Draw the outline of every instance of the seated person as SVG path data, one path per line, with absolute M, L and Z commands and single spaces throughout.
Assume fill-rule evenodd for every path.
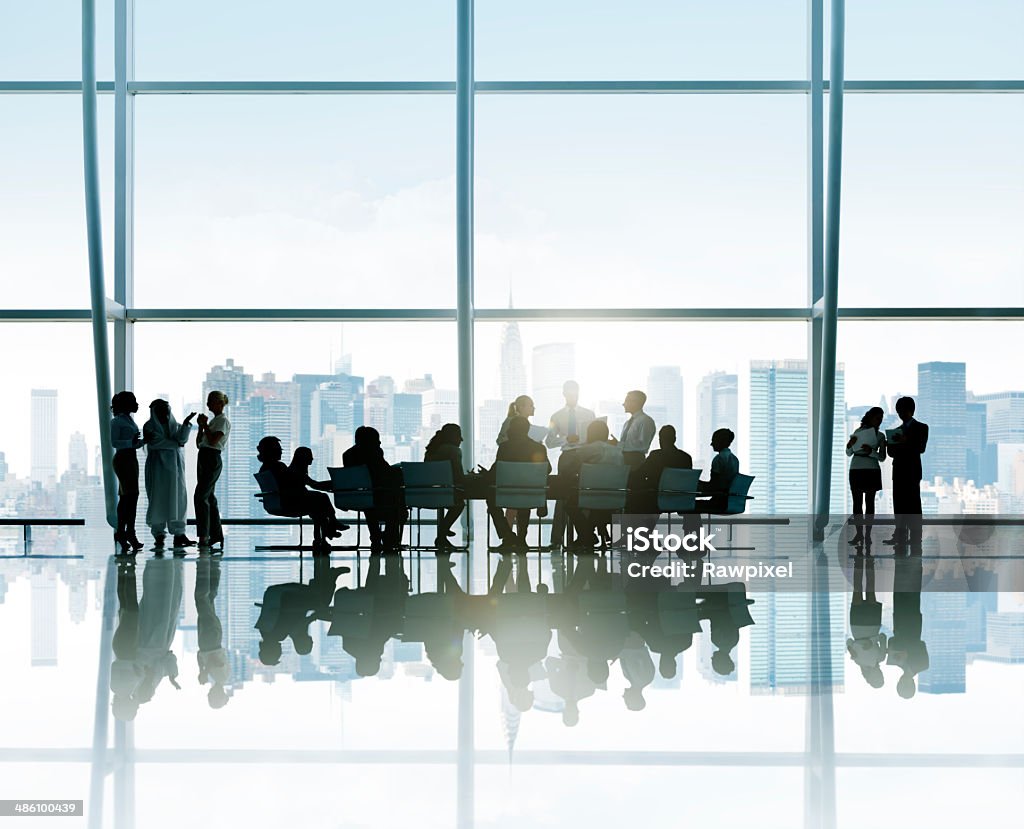
M 735 436 L 731 429 L 721 428 L 712 433 L 711 446 L 717 453 L 711 463 L 710 480 L 700 482 L 699 491 L 713 495 L 706 507 L 713 512 L 726 510 L 728 502 L 728 493 L 734 480 L 739 473 L 739 461 L 732 453 L 729 448 Z
M 463 440 L 460 425 L 452 423 L 448 423 L 435 433 L 426 446 L 424 457 L 425 462 L 445 461 L 451 463 L 453 480 L 456 488 L 455 506 L 447 510 L 439 510 L 439 516 L 436 545 L 440 548 L 451 546 L 449 539 L 455 535 L 452 526 L 464 510 L 465 504 L 460 491 L 465 483 L 465 473 L 460 445 Z
M 481 475 L 487 478 L 488 482 L 493 484 L 496 478 L 496 462 L 543 463 L 550 474 L 551 469 L 546 449 L 543 445 L 529 437 L 530 422 L 524 417 L 516 416 L 510 419 L 506 439 L 498 448 L 495 465 L 488 470 L 481 469 Z M 523 549 L 526 545 L 526 535 L 531 509 L 516 509 L 517 531 L 513 532 L 505 515 L 494 503 L 494 494 L 487 498 L 487 508 L 499 536 L 502 540 L 502 550 Z
M 283 452 L 280 440 L 274 436 L 266 436 L 258 442 L 258 458 L 262 464 L 259 472 L 271 472 L 277 484 L 282 510 L 288 514 L 309 516 L 313 522 L 314 534 L 314 551 L 329 551 L 328 538 L 335 537 L 349 527 L 338 522 L 330 498 L 322 492 L 310 492 L 307 487 L 330 490 L 331 482 L 315 482 L 308 475 L 313 458 L 312 453 L 307 447 L 298 447 L 291 466 L 285 466 L 281 459 Z
M 607 422 L 603 420 L 595 420 L 588 425 L 585 444 L 569 453 L 564 453 L 559 459 L 559 478 L 573 481 L 574 485 L 570 492 L 566 507 L 567 512 L 577 532 L 576 551 L 588 549 L 592 550 L 596 539 L 596 527 L 606 523 L 607 512 L 603 511 L 588 511 L 578 507 L 578 483 L 581 467 L 585 464 L 596 464 L 620 466 L 624 464 L 621 448 L 608 442 L 609 434 Z
M 630 490 L 626 511 L 630 513 L 657 514 L 657 494 L 663 470 L 667 468 L 678 469 L 693 469 L 692 458 L 688 453 L 676 447 L 676 429 L 670 425 L 665 425 L 658 432 L 660 448 L 651 452 L 641 465 L 631 472 L 629 486 Z
M 379 432 L 374 427 L 360 426 L 355 431 L 355 444 L 343 453 L 342 460 L 344 467 L 366 466 L 374 489 L 374 508 L 364 511 L 371 539 L 371 549 L 376 552 L 397 549 L 401 541 L 404 511 L 402 507 L 401 473 L 399 469 L 388 464 L 383 453 Z

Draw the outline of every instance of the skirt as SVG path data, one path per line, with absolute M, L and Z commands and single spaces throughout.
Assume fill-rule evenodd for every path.
M 849 469 L 849 483 L 852 491 L 869 492 L 877 492 L 882 489 L 881 468 L 865 468 L 863 469 Z

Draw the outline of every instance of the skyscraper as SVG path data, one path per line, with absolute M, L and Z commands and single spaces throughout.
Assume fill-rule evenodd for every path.
M 252 393 L 254 384 L 253 375 L 245 373 L 243 366 L 236 366 L 233 358 L 228 358 L 223 366 L 215 365 L 209 370 L 203 383 L 202 392 L 202 399 L 204 403 L 210 391 L 218 390 L 226 394 L 229 399 L 229 404 L 241 403 L 247 400 Z
M 939 476 L 950 482 L 955 477 L 965 477 L 967 470 L 966 364 L 961 362 L 930 362 L 918 364 L 918 385 L 917 412 L 921 420 L 929 425 L 929 436 L 927 450 L 922 457 L 923 476 L 925 481 L 930 481 Z
M 423 429 L 424 436 L 429 438 L 446 423 L 459 421 L 459 408 L 458 391 L 433 388 L 424 392 L 422 396 L 422 407 Z
M 88 462 L 88 450 L 84 434 L 77 431 L 70 436 L 68 450 L 68 470 L 74 472 L 79 472 L 84 475 L 87 474 Z
M 986 408 L 986 439 L 988 444 L 1013 443 L 1024 443 L 1024 391 L 1006 391 L 989 394 L 972 395 L 973 401 L 984 404 Z
M 655 420 L 658 427 L 668 424 L 675 426 L 678 435 L 681 436 L 683 431 L 684 401 L 683 380 L 678 366 L 656 366 L 649 369 L 647 381 L 647 392 L 648 398 L 645 411 Z
M 546 424 L 551 415 L 565 405 L 562 390 L 564 382 L 575 378 L 575 346 L 571 343 L 549 343 L 534 347 L 532 354 L 532 394 L 536 409 L 536 422 Z M 587 406 L 584 388 L 581 405 Z
M 749 474 L 756 476 L 750 493 L 753 497 L 749 511 L 761 514 L 806 514 L 811 508 L 810 486 L 812 459 L 809 452 L 811 423 L 808 399 L 808 379 L 807 364 L 805 360 L 751 361 L 750 428 Z M 844 513 L 847 501 L 845 441 L 845 373 L 841 363 L 836 370 L 834 433 L 832 459 L 830 510 L 832 514 Z
M 504 323 L 501 334 L 500 349 L 500 364 L 499 371 L 501 400 L 507 404 L 512 402 L 518 396 L 526 393 L 527 384 L 522 342 L 518 322 L 513 320 Z M 510 295 L 509 308 L 513 308 Z
M 925 591 L 921 595 L 922 639 L 927 645 L 929 667 L 920 673 L 918 679 L 918 690 L 923 693 L 937 694 L 950 693 L 963 693 L 966 689 L 967 613 L 965 593 Z
M 987 408 L 984 403 L 969 401 L 966 405 L 966 466 L 965 477 L 969 480 L 973 480 L 978 487 L 994 481 L 994 471 L 990 468 L 992 464 L 988 463 L 987 442 L 986 432 Z
M 31 389 L 30 451 L 30 476 L 33 481 L 45 484 L 56 480 L 57 472 L 58 393 L 56 389 Z
M 710 436 L 717 428 L 728 428 L 738 434 L 738 375 L 717 371 L 703 377 L 698 386 L 697 397 L 697 431 L 693 450 L 695 468 L 708 470 L 714 453 L 710 446 Z M 739 457 L 742 451 L 738 438 L 733 443 L 731 449 Z
M 54 572 L 41 571 L 31 574 L 31 615 L 30 628 L 31 650 L 31 662 L 33 666 L 56 666 L 58 654 L 57 576 Z

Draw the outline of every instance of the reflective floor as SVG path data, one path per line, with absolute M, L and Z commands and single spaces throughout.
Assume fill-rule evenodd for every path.
M 0 652 L 4 704 L 0 710 L 0 797 L 84 800 L 84 826 L 177 827 L 196 821 L 224 826 L 385 827 L 432 826 L 677 826 L 944 827 L 1017 825 L 1024 798 L 1024 594 L 991 590 L 922 591 L 922 556 L 893 561 L 883 553 L 851 558 L 841 534 L 823 552 L 847 568 L 855 582 L 824 591 L 748 590 L 742 582 L 709 578 L 647 590 L 624 589 L 622 558 L 537 552 L 507 556 L 488 553 L 481 534 L 469 554 L 408 551 L 397 557 L 337 550 L 329 559 L 255 547 L 288 542 L 287 530 L 235 530 L 220 557 L 142 553 L 129 562 L 112 559 L 104 533 L 39 534 L 28 557 L 11 533 L 0 559 Z M 870 591 L 887 568 L 894 571 L 898 593 Z

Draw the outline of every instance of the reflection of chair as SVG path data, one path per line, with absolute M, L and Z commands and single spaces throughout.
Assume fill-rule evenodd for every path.
M 297 518 L 299 523 L 299 546 L 290 545 L 282 545 L 266 546 L 259 548 L 265 550 L 303 550 L 303 513 L 283 509 L 277 481 L 272 472 L 267 471 L 253 473 L 261 491 L 253 496 L 260 500 L 267 513 L 278 517 Z
M 420 515 L 421 509 L 429 509 L 438 511 L 434 526 L 440 525 L 440 510 L 454 508 L 456 504 L 456 489 L 454 485 L 451 463 L 445 461 L 433 462 L 404 462 L 400 464 L 403 473 L 405 506 L 416 511 L 417 541 L 415 546 L 422 549 L 421 538 L 422 519 Z
M 374 508 L 374 489 L 368 466 L 357 466 L 353 467 L 327 467 L 331 478 L 334 503 L 339 510 L 351 512 L 365 512 Z M 357 519 L 357 525 L 356 550 L 361 546 L 361 521 Z
M 591 509 L 595 518 L 594 524 L 609 524 L 611 515 L 603 516 L 599 514 L 625 510 L 628 479 L 630 467 L 625 465 L 595 464 L 582 464 L 580 469 L 578 506 L 582 509 Z M 607 532 L 601 531 L 602 538 L 607 538 Z
M 512 462 L 500 461 L 495 464 L 495 489 L 494 504 L 501 509 L 539 509 L 547 506 L 547 479 L 549 469 L 547 463 Z M 538 514 L 538 550 L 541 543 L 541 529 L 540 518 Z M 490 522 L 488 518 L 488 547 L 490 544 Z

